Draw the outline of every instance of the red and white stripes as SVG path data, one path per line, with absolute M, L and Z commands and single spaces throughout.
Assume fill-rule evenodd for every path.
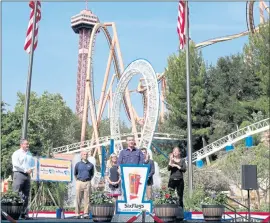
M 186 14 L 185 9 L 185 4 L 186 4 L 184 0 L 179 0 L 178 9 L 178 17 L 177 30 L 179 37 L 180 45 L 180 49 L 183 49 L 186 41 L 185 40 L 185 12 Z
M 28 27 L 25 42 L 24 49 L 28 54 L 32 51 L 31 50 L 32 34 L 34 25 L 34 13 L 35 1 L 30 1 L 29 4 L 30 9 L 31 7 L 30 19 L 28 25 Z M 36 23 L 34 36 L 34 50 L 36 49 L 38 41 L 38 34 L 39 22 L 41 18 L 41 5 L 40 1 L 37 1 L 36 4 L 37 4 L 36 19 Z

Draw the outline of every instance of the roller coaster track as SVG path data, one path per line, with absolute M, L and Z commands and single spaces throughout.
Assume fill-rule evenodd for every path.
M 208 156 L 217 152 L 229 145 L 233 144 L 249 136 L 260 133 L 261 132 L 269 130 L 270 123 L 270 119 L 268 118 L 266 119 L 265 119 L 250 125 L 221 138 L 197 151 L 192 154 L 192 162 L 195 162 L 204 158 L 208 157 Z
M 96 34 L 100 32 L 100 30 L 102 30 L 105 36 L 109 46 L 109 48 L 112 44 L 112 39 L 110 34 L 107 28 L 101 24 L 100 23 L 97 27 L 96 31 L 95 29 L 95 34 L 93 38 L 93 42 L 91 52 L 91 79 L 93 79 L 93 60 L 92 58 L 94 54 L 95 42 L 96 38 Z M 113 49 L 113 60 L 114 68 L 117 78 L 120 79 L 121 75 L 121 73 L 115 49 Z M 125 96 L 123 97 L 124 101 L 124 107 L 129 120 L 131 118 L 128 110 L 127 107 L 126 97 Z M 94 87 L 93 82 L 92 80 L 91 91 L 92 96 L 94 93 Z M 93 105 L 94 107 L 96 106 L 94 105 Z
M 111 134 L 115 141 L 114 150 L 117 155 L 123 148 L 122 143 L 117 141 L 121 140 L 120 118 L 121 104 L 122 98 L 130 80 L 137 74 L 141 74 L 143 77 L 147 91 L 147 104 L 145 118 L 142 124 L 141 139 L 137 145 L 140 148 L 146 148 L 150 150 L 154 132 L 155 131 L 159 113 L 159 100 L 158 83 L 157 79 L 156 74 L 151 64 L 147 61 L 143 59 L 138 59 L 129 64 L 123 73 L 121 77 L 117 86 L 113 100 L 113 105 L 111 110 L 110 121 L 110 126 Z
M 254 5 L 255 1 L 247 1 L 246 4 L 246 15 L 247 31 L 242 32 L 237 34 L 229 35 L 224 37 L 220 37 L 204 41 L 195 45 L 196 48 L 201 48 L 217 43 L 235 39 L 238 38 L 248 35 L 250 33 L 254 33 L 258 31 L 258 27 L 255 27 L 254 18 Z M 268 13 L 269 15 L 269 8 L 265 3 L 264 1 L 260 1 L 260 15 L 261 21 L 259 22 L 263 23 L 264 22 L 263 15 L 263 10 L 266 10 Z
M 270 126 L 270 119 L 268 118 L 252 124 L 221 138 L 197 151 L 192 154 L 192 163 L 205 158 L 221 150 L 227 146 L 237 142 L 249 136 L 263 132 L 269 130 Z M 104 137 L 100 137 L 98 141 L 99 141 L 99 145 L 91 145 L 91 140 L 75 143 L 51 149 L 52 153 L 56 154 L 63 153 L 75 153 L 79 152 L 83 149 L 91 151 L 93 149 L 97 146 L 106 146 L 110 145 L 111 136 L 106 136 Z M 176 141 L 183 140 L 185 136 L 181 135 L 164 133 L 154 133 L 153 140 L 161 140 Z M 129 136 L 133 136 L 133 133 L 125 133 L 121 134 L 121 138 L 120 142 L 125 142 L 125 138 Z M 139 139 L 141 136 L 139 133 L 138 135 Z
M 99 33 L 101 29 L 105 36 L 109 46 L 110 50 L 112 53 L 112 59 L 114 66 L 115 73 L 117 78 L 120 79 L 121 75 L 121 72 L 119 63 L 116 52 L 114 43 L 110 34 L 105 24 L 97 23 L 92 30 L 92 34 L 90 38 L 89 47 L 89 53 L 88 68 L 87 72 L 89 73 L 88 80 L 85 84 L 89 83 L 89 90 L 88 94 L 89 98 L 86 96 L 87 100 L 89 99 L 89 104 L 90 112 L 92 123 L 94 127 L 94 131 L 93 131 L 91 144 L 93 145 L 93 143 L 99 144 L 98 139 L 98 127 L 101 120 L 103 105 L 102 107 L 103 102 L 105 98 L 104 94 L 101 94 L 100 100 L 102 103 L 99 103 L 98 111 L 96 110 L 96 106 L 94 92 L 93 58 L 97 33 Z M 123 97 L 125 111 L 126 111 L 128 119 L 131 120 L 131 116 L 130 111 L 135 115 L 135 111 L 130 103 L 129 95 L 125 94 Z M 82 128 L 81 141 L 85 140 L 86 129 L 87 115 L 88 111 L 85 111 L 83 117 L 83 123 Z M 84 107 L 88 107 L 85 101 Z M 107 75 L 106 77 L 106 81 L 104 80 L 107 84 Z M 95 138 L 97 140 L 92 140 Z M 87 94 L 87 87 L 86 92 Z M 135 127 L 135 122 L 134 125 Z
M 249 32 L 254 33 L 255 31 L 254 16 L 253 18 L 254 1 L 247 1 L 246 4 L 246 17 L 247 27 Z
M 53 148 L 51 149 L 52 153 L 56 154 L 59 153 L 74 153 L 82 151 L 80 150 L 82 149 L 91 151 L 93 149 L 98 146 L 105 146 L 110 145 L 110 140 L 113 138 L 110 136 L 105 136 L 103 137 L 99 137 L 98 142 L 100 143 L 97 145 L 91 145 L 91 141 L 93 140 L 88 140 L 81 142 L 71 144 L 59 147 Z M 178 141 L 182 139 L 183 141 L 184 137 L 183 139 L 184 136 L 175 134 L 161 133 L 154 133 L 153 139 L 156 140 L 163 140 Z M 123 133 L 125 134 L 121 134 L 121 142 L 125 142 L 126 141 L 125 138 L 129 136 L 135 136 L 131 133 Z M 141 136 L 141 135 L 139 132 L 138 135 L 139 139 Z

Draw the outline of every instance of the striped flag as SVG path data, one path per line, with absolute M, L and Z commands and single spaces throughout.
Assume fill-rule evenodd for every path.
M 35 1 L 30 1 L 29 4 L 30 9 L 31 7 L 30 19 L 28 25 L 28 27 L 25 42 L 24 49 L 28 54 L 32 51 L 31 50 L 32 34 L 34 26 L 34 14 Z M 36 22 L 35 23 L 36 23 L 34 37 L 34 50 L 36 49 L 38 41 L 38 34 L 39 22 L 41 18 L 41 2 L 39 1 L 37 1 Z
M 183 49 L 186 41 L 185 40 L 185 12 L 186 14 L 185 9 L 185 4 L 186 4 L 184 0 L 179 0 L 178 9 L 178 17 L 177 30 L 179 37 L 180 45 L 180 49 Z

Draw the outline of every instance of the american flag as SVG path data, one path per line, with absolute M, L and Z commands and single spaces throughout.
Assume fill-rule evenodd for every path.
M 185 12 L 186 14 L 185 9 L 185 4 L 186 4 L 184 0 L 179 0 L 178 9 L 178 17 L 177 30 L 179 37 L 180 45 L 180 49 L 183 49 L 186 41 L 185 40 Z
M 34 14 L 35 1 L 31 1 L 29 2 L 29 6 L 31 9 L 30 16 L 30 20 L 29 20 L 27 32 L 25 42 L 24 49 L 28 54 L 32 51 L 31 50 L 32 34 L 34 26 Z M 41 18 L 41 2 L 39 1 L 37 1 L 36 22 L 35 23 L 36 23 L 34 37 L 34 50 L 36 49 L 38 41 L 38 34 L 39 22 Z

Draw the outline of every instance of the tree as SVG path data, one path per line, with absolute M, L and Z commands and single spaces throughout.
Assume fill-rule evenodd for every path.
M 100 136 L 109 136 L 111 135 L 110 128 L 110 119 L 108 118 L 101 120 L 99 127 L 98 126 Z M 127 126 L 127 125 L 123 120 L 120 124 L 120 130 L 121 134 L 127 133 L 131 132 L 131 128 Z M 92 137 L 92 133 L 93 129 L 91 125 L 90 128 L 91 134 L 90 134 Z
M 209 84 L 209 100 L 213 114 L 212 119 L 211 134 L 210 141 L 213 141 L 230 133 L 236 129 L 243 121 L 251 121 L 251 114 L 255 111 L 248 106 L 249 102 L 257 99 L 260 95 L 259 83 L 260 81 L 257 76 L 250 73 L 247 69 L 242 54 L 234 55 L 233 56 L 220 58 L 215 67 L 210 67 L 208 72 Z
M 206 68 L 201 53 L 195 50 L 194 44 L 190 46 L 190 66 L 191 96 L 191 108 L 192 118 L 193 142 L 194 150 L 199 150 L 202 146 L 202 137 L 209 137 L 211 111 L 208 109 L 207 82 Z M 185 130 L 187 129 L 187 117 L 186 82 L 186 75 L 185 52 L 179 52 L 178 56 L 174 55 L 170 56 L 168 60 L 168 67 L 165 71 L 167 79 L 168 91 L 166 97 L 167 107 L 169 111 L 168 116 L 169 122 L 171 126 L 178 126 L 180 129 Z
M 258 111 L 262 111 L 265 117 L 269 117 L 269 107 L 270 87 L 269 68 L 270 54 L 269 56 L 270 49 L 269 22 L 259 26 L 259 32 L 254 34 L 250 35 L 249 39 L 249 43 L 245 46 L 244 51 L 245 59 L 245 63 L 250 73 L 257 76 L 260 80 L 259 84 L 260 90 L 260 97 L 250 103 L 250 107 L 254 108 L 254 110 Z
M 48 149 L 59 146 L 72 143 L 75 141 L 79 141 L 80 137 L 80 128 L 81 124 L 78 118 L 66 104 L 63 99 L 59 94 L 50 94 L 46 92 L 39 97 L 34 91 L 31 95 L 29 110 L 28 135 L 28 139 L 30 143 L 30 151 L 35 155 L 43 156 L 48 154 Z M 11 174 L 12 169 L 12 165 L 10 161 L 12 153 L 19 148 L 19 141 L 21 137 L 22 120 L 24 108 L 25 95 L 18 93 L 18 99 L 13 112 L 6 110 L 6 104 L 2 102 L 2 111 L 1 118 L 2 116 L 1 137 L 2 141 L 1 146 L 2 153 L 1 160 L 1 171 L 2 176 L 6 177 Z

